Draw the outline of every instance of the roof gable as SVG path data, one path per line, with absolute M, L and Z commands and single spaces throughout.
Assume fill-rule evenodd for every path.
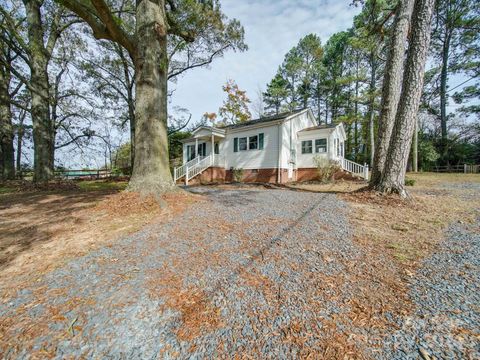
M 271 122 L 283 121 L 290 117 L 297 115 L 303 112 L 308 111 L 308 109 L 303 109 L 290 112 L 286 112 L 270 116 L 263 117 L 256 119 L 240 123 L 228 125 L 217 127 L 220 129 L 231 130 L 251 126 L 259 124 L 267 124 Z

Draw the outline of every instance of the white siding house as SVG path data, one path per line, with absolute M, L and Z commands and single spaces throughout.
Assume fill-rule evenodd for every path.
M 238 124 L 219 127 L 201 126 L 194 130 L 191 138 L 183 140 L 183 165 L 175 170 L 174 177 L 176 181 L 181 180 L 187 182 L 201 177 L 214 181 L 227 181 L 232 180 L 232 175 L 235 169 L 240 169 L 244 181 L 273 182 L 281 182 L 296 181 L 301 172 L 304 178 L 307 171 L 316 174 L 314 156 L 320 156 L 344 164 L 344 144 L 346 137 L 343 124 L 318 126 L 310 109 L 303 110 L 266 117 Z

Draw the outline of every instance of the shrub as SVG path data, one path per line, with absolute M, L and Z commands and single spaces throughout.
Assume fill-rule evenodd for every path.
M 244 170 L 240 168 L 233 168 L 232 171 L 233 176 L 233 180 L 236 182 L 241 182 L 243 178 Z
M 415 180 L 410 178 L 405 178 L 405 186 L 414 186 L 415 182 Z
M 313 159 L 315 165 L 319 176 L 319 180 L 324 183 L 333 181 L 335 173 L 341 169 L 338 163 L 332 160 L 329 160 L 322 156 L 316 155 Z

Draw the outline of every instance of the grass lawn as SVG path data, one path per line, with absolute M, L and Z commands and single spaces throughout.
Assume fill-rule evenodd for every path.
M 100 191 L 111 190 L 123 190 L 127 187 L 128 183 L 127 181 L 108 181 L 94 180 L 89 181 L 79 181 L 77 184 L 80 189 L 87 191 L 97 191 L 102 190 Z
M 14 187 L 2 185 L 0 185 L 0 195 L 2 194 L 6 194 L 11 193 L 16 191 L 16 188 Z

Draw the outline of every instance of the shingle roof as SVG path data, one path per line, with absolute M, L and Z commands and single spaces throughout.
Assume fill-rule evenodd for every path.
M 234 129 L 243 127 L 262 123 L 266 123 L 274 121 L 282 120 L 288 118 L 288 117 L 299 113 L 305 111 L 305 109 L 300 109 L 302 110 L 297 110 L 289 112 L 286 112 L 275 115 L 270 116 L 262 117 L 258 119 L 251 120 L 244 122 L 241 123 L 222 126 L 217 127 L 219 128 L 224 129 Z
M 300 132 L 310 131 L 314 130 L 325 129 L 329 129 L 334 128 L 339 124 L 334 124 L 330 123 L 332 124 L 324 124 L 307 128 L 301 130 Z

